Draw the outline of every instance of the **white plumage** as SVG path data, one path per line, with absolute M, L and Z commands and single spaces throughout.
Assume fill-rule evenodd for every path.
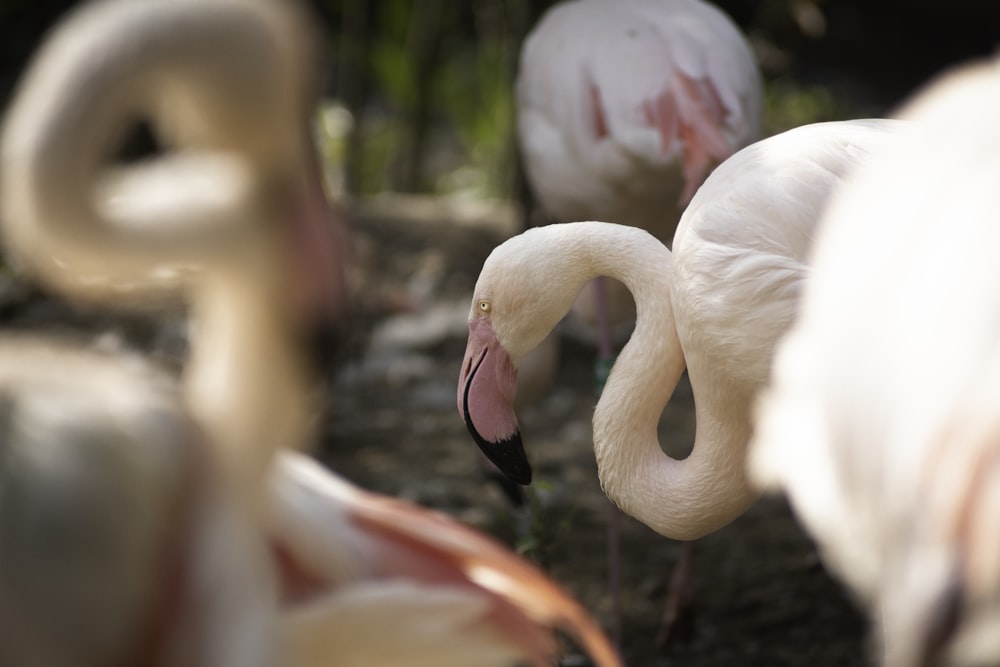
M 459 408 L 479 446 L 512 476 L 531 476 L 512 406 L 517 364 L 563 317 L 586 282 L 597 276 L 615 277 L 630 290 L 637 304 L 636 330 L 616 361 L 594 414 L 594 446 L 603 489 L 622 509 L 667 537 L 691 540 L 721 527 L 743 512 L 756 496 L 744 473 L 744 453 L 750 434 L 750 403 L 767 378 L 774 345 L 795 316 L 798 293 L 808 274 L 806 262 L 813 230 L 826 199 L 851 169 L 896 136 L 894 121 L 850 121 L 801 127 L 751 145 L 717 168 L 693 198 L 678 228 L 672 253 L 643 230 L 597 222 L 573 223 L 532 229 L 498 246 L 484 264 L 475 289 L 470 316 L 470 335 L 459 383 Z M 684 460 L 671 459 L 661 450 L 656 431 L 658 419 L 686 365 L 696 402 L 697 432 L 692 454 Z
M 995 122 L 1000 105 L 1000 65 L 994 61 L 951 73 L 920 94 L 898 114 L 910 122 L 905 138 L 858 170 L 832 202 L 821 223 L 815 249 L 813 277 L 805 290 L 801 316 L 776 355 L 773 384 L 760 404 L 758 433 L 752 446 L 751 469 L 758 482 L 786 491 L 799 517 L 819 542 L 827 563 L 858 592 L 879 628 L 887 666 L 946 664 L 994 664 L 1000 657 L 1000 471 L 997 445 L 1000 355 L 1000 266 L 995 255 L 1000 243 L 1000 133 Z
M 522 49 L 517 89 L 519 138 L 529 180 L 543 207 L 559 221 L 596 219 L 642 227 L 668 245 L 682 209 L 713 166 L 758 137 L 761 111 L 761 81 L 752 52 L 736 26 L 719 9 L 700 0 L 573 0 L 552 7 L 528 36 Z
M 683 209 L 713 167 L 759 137 L 762 108 L 762 83 L 752 51 L 736 25 L 718 8 L 701 0 L 573 0 L 552 6 L 524 41 L 516 89 L 519 143 L 528 180 L 542 208 L 558 222 L 597 220 L 641 227 L 669 246 Z M 582 292 L 573 310 L 588 323 L 597 323 L 603 345 L 609 345 L 602 327 L 632 323 L 633 302 L 619 284 L 606 281 L 605 297 L 592 287 Z
M 11 666 L 92 667 L 99 665 L 227 666 L 266 667 L 278 659 L 275 589 L 259 539 L 244 508 L 231 501 L 216 474 L 201 429 L 183 410 L 174 383 L 136 358 L 79 349 L 40 338 L 0 337 L 0 487 L 4 488 L 0 503 L 0 663 Z
M 712 168 L 759 137 L 763 96 L 761 79 L 751 47 L 736 25 L 717 7 L 701 0 L 571 0 L 551 7 L 524 41 L 516 89 L 519 144 L 527 178 L 542 208 L 556 221 L 598 220 L 644 228 L 669 247 L 681 214 Z M 596 326 L 598 348 L 605 361 L 613 355 L 613 327 L 619 327 L 619 338 L 634 320 L 634 301 L 620 283 L 600 277 L 579 293 L 572 312 L 586 323 Z M 548 337 L 522 363 L 523 376 L 530 381 L 540 374 L 538 359 L 555 347 L 555 336 Z M 590 326 L 581 329 L 585 337 L 592 337 Z

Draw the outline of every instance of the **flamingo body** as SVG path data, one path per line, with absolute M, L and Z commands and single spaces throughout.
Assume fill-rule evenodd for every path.
M 552 7 L 527 38 L 522 50 L 517 88 L 519 136 L 529 180 L 544 208 L 559 221 L 598 219 L 647 228 L 668 244 L 682 209 L 712 166 L 756 138 L 760 125 L 761 83 L 751 51 L 736 26 L 718 9 L 699 0 L 573 0 Z
M 3 536 L 0 557 L 0 663 L 13 666 L 181 665 L 273 665 L 279 654 L 275 599 L 265 556 L 246 516 L 219 489 L 200 429 L 183 411 L 175 383 L 134 357 L 88 351 L 52 341 L 6 336 L 0 339 L 1 481 L 0 532 Z
M 826 562 L 849 583 L 872 613 L 888 667 L 939 664 L 995 664 L 1000 657 L 1000 543 L 996 527 L 1000 511 L 1000 470 L 997 453 L 1000 345 L 1000 270 L 994 256 L 1000 237 L 1000 199 L 995 184 L 1000 176 L 1000 137 L 993 114 L 1000 106 L 1000 65 L 996 60 L 952 72 L 921 93 L 898 113 L 910 123 L 904 139 L 859 169 L 832 201 L 821 222 L 814 251 L 813 276 L 804 292 L 801 316 L 779 349 L 772 384 L 759 406 L 759 428 L 750 452 L 751 471 L 758 483 L 786 492 L 799 518 L 819 543 Z
M 751 145 L 717 167 L 693 199 L 678 226 L 673 253 L 647 233 L 632 227 L 596 222 L 571 223 L 532 229 L 498 246 L 484 264 L 475 288 L 470 315 L 470 334 L 459 382 L 458 405 L 476 442 L 503 469 L 512 458 L 516 475 L 531 474 L 509 397 L 515 391 L 517 363 L 564 317 L 584 284 L 600 275 L 620 280 L 635 298 L 637 310 L 636 330 L 618 357 L 594 413 L 594 445 L 602 487 L 623 510 L 666 536 L 691 540 L 721 527 L 743 512 L 756 496 L 744 473 L 744 451 L 750 435 L 750 403 L 767 378 L 774 344 L 794 318 L 799 290 L 807 274 L 806 258 L 811 236 L 825 200 L 851 169 L 896 135 L 894 121 L 852 121 L 805 126 Z M 661 450 L 656 431 L 658 419 L 686 365 L 696 404 L 697 432 L 691 456 L 681 461 L 670 458 Z

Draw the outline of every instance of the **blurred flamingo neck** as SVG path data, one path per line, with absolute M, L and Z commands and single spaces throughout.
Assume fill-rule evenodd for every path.
M 201 421 L 213 431 L 212 436 L 221 447 L 226 463 L 240 480 L 258 480 L 263 478 L 275 451 L 285 448 L 298 448 L 309 436 L 309 416 L 312 406 L 309 378 L 287 308 L 287 299 L 282 301 L 283 290 L 277 287 L 267 264 L 259 265 L 257 274 L 220 262 L 202 278 L 194 295 L 192 321 L 197 330 L 193 332 L 190 359 L 184 374 L 185 389 L 188 402 Z
M 308 385 L 292 327 L 288 277 L 294 265 L 274 217 L 281 215 L 281 181 L 288 156 L 298 144 L 269 129 L 299 123 L 296 82 L 306 60 L 307 40 L 298 49 L 287 35 L 296 34 L 283 12 L 247 3 L 222 3 L 211 12 L 194 2 L 152 6 L 124 5 L 113 14 L 89 8 L 52 45 L 27 79 L 30 85 L 4 127 L 4 158 L 25 166 L 3 172 L 10 242 L 37 274 L 69 296 L 119 304 L 128 301 L 146 308 L 153 301 L 186 292 L 192 303 L 195 333 L 184 381 L 189 405 L 211 437 L 220 442 L 231 467 L 252 473 L 237 478 L 260 480 L 275 448 L 298 443 L 305 432 Z M 172 139 L 173 149 L 144 165 L 108 166 L 117 136 L 138 114 Z M 275 65 L 259 73 L 254 63 L 273 61 Z M 211 197 L 195 184 L 211 182 Z M 215 58 L 222 46 L 230 58 Z
M 664 454 L 657 435 L 658 421 L 687 364 L 677 330 L 671 299 L 673 260 L 669 250 L 638 229 L 608 226 L 615 231 L 613 240 L 601 235 L 585 249 L 579 265 L 593 277 L 600 275 L 620 280 L 630 291 L 636 301 L 637 321 L 633 335 L 617 359 L 594 413 L 593 424 L 595 453 L 602 485 L 607 495 L 627 513 L 666 536 L 678 539 L 694 539 L 723 526 L 744 511 L 754 496 L 745 480 L 742 457 L 748 428 L 742 416 L 746 406 L 726 407 L 727 393 L 704 391 L 698 384 L 701 369 L 691 368 L 697 407 L 697 434 L 691 455 L 681 461 Z

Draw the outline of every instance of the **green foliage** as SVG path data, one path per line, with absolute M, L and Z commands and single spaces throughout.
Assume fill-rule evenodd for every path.
M 495 26 L 487 34 L 469 33 L 462 23 L 466 9 L 460 3 L 440 3 L 438 56 L 426 64 L 431 70 L 420 72 L 421 62 L 414 54 L 416 13 L 426 8 L 409 0 L 389 0 L 378 4 L 375 34 L 371 40 L 370 63 L 379 111 L 365 117 L 363 193 L 370 193 L 392 188 L 394 168 L 417 159 L 428 172 L 422 180 L 436 193 L 447 194 L 461 193 L 476 196 L 505 196 L 509 194 L 513 160 L 512 132 L 514 112 L 513 91 L 505 32 Z M 419 121 L 418 105 L 428 104 L 426 115 L 428 143 L 422 147 L 426 155 L 411 155 L 414 134 L 418 131 L 412 124 Z M 418 90 L 420 80 L 426 82 L 426 90 Z
M 370 55 L 372 69 L 380 92 L 385 95 L 392 107 L 396 109 L 406 109 L 412 106 L 416 98 L 415 84 L 418 79 L 414 61 L 410 56 L 408 45 L 409 41 L 408 36 L 413 6 L 412 0 L 383 0 L 377 4 L 379 31 L 373 36 Z
M 552 505 L 553 497 L 556 492 L 556 485 L 551 480 L 536 479 L 531 486 L 524 488 L 527 505 L 525 517 L 529 521 L 517 530 L 518 536 L 515 541 L 514 550 L 520 555 L 532 561 L 543 569 L 549 569 L 550 553 L 555 545 L 575 530 L 574 523 L 579 513 L 578 508 L 571 508 L 567 513 L 556 521 Z
M 390 167 L 397 158 L 400 147 L 403 143 L 404 127 L 395 119 L 382 115 L 367 118 L 363 152 L 364 152 L 363 168 L 360 176 L 362 194 L 373 194 L 390 189 Z
M 434 94 L 439 106 L 447 111 L 447 116 L 460 138 L 463 152 L 467 157 L 465 183 L 458 179 L 445 179 L 438 184 L 448 190 L 448 183 L 463 187 L 474 195 L 495 197 L 508 195 L 510 189 L 510 178 L 513 156 L 514 97 L 513 86 L 502 44 L 485 42 L 477 45 L 471 57 L 451 59 L 442 67 Z
M 766 137 L 805 124 L 841 119 L 847 117 L 845 110 L 840 108 L 830 89 L 818 86 L 802 86 L 790 80 L 779 78 L 769 82 L 765 89 L 764 112 L 765 124 L 764 133 Z

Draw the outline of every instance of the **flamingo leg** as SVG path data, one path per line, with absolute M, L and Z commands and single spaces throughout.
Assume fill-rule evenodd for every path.
M 678 559 L 668 585 L 667 597 L 660 629 L 655 640 L 656 645 L 660 647 L 675 644 L 688 645 L 693 638 L 695 627 L 694 554 L 694 541 L 685 541 L 680 543 Z
M 620 579 L 620 535 L 621 511 L 614 503 L 609 501 L 610 506 L 608 530 L 608 588 L 612 606 L 611 619 L 611 638 L 616 648 L 620 651 L 622 636 L 621 592 Z M 611 328 L 606 279 L 601 276 L 593 280 L 598 332 L 598 356 L 595 362 L 595 393 L 599 399 L 602 392 L 615 357 Z
M 678 560 L 669 582 L 663 618 L 655 643 L 660 647 L 675 643 L 686 645 L 692 641 L 694 630 L 694 602 L 693 549 L 694 541 L 681 542 Z M 620 553 L 621 511 L 615 503 L 610 503 L 608 534 L 608 588 L 611 599 L 611 639 L 620 651 L 622 636 L 622 621 L 620 571 Z M 598 277 L 593 281 L 598 331 L 598 357 L 595 363 L 596 395 L 600 397 L 615 358 L 610 319 L 606 278 Z
M 611 633 L 611 638 L 616 648 L 620 651 L 622 643 L 622 622 L 620 574 L 620 537 L 621 511 L 614 503 L 609 501 L 608 548 L 608 583 L 612 606 Z

